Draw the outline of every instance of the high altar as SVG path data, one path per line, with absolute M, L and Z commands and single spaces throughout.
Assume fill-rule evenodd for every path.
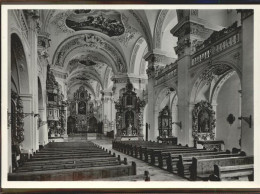
M 90 101 L 91 97 L 91 94 L 83 87 L 85 86 L 81 86 L 74 94 L 74 98 L 70 99 L 70 103 L 69 110 L 70 115 L 68 118 L 68 134 L 71 133 L 94 133 L 98 132 L 98 125 L 94 109 L 94 104 Z
M 140 99 L 137 95 L 133 90 L 133 86 L 130 82 L 129 79 L 127 85 L 126 83 L 125 91 L 119 98 L 118 102 L 115 103 L 115 107 L 117 111 L 116 114 L 116 140 L 126 141 L 127 140 L 143 140 L 143 110 L 145 105 L 145 101 Z

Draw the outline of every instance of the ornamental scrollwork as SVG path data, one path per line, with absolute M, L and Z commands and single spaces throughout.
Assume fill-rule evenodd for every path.
M 207 84 L 210 84 L 213 79 L 217 76 L 218 76 L 218 77 L 222 75 L 228 71 L 230 71 L 232 68 L 230 66 L 223 64 L 220 64 L 212 66 L 204 71 L 201 75 L 201 78 L 204 82 L 205 80 Z
M 107 53 L 112 57 L 115 62 L 116 67 L 117 65 L 117 70 L 120 72 L 126 72 L 127 68 L 126 63 L 123 56 L 122 55 L 119 50 L 118 50 L 111 44 L 101 37 L 91 33 L 86 34 L 82 35 L 77 35 L 73 37 L 64 44 L 55 54 L 53 63 L 57 66 L 63 67 L 64 65 L 64 61 L 66 57 L 69 53 L 72 50 L 79 47 L 84 47 L 98 49 L 102 50 L 106 53 Z
M 15 108 L 13 111 L 15 112 L 11 112 L 11 119 L 12 141 L 12 145 L 20 145 L 24 140 L 24 120 L 23 105 L 22 101 L 20 97 L 16 92 L 12 91 L 11 92 L 11 97 L 13 101 L 15 104 Z

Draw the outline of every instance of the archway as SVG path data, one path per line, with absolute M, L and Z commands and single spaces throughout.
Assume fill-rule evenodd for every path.
M 16 33 L 12 33 L 11 36 L 11 88 L 10 86 L 11 94 L 10 102 L 11 108 L 10 112 L 11 126 L 11 142 L 8 144 L 11 146 L 12 162 L 12 167 L 13 171 L 17 166 L 17 163 L 20 158 L 21 148 L 30 150 L 33 146 L 33 145 L 30 139 L 31 136 L 30 119 L 29 117 L 24 118 L 24 112 L 29 112 L 26 102 L 22 99 L 30 92 L 29 77 L 27 63 L 24 47 L 22 42 L 20 38 Z M 20 95 L 23 94 L 23 96 Z
M 214 117 L 215 121 L 213 126 L 215 126 L 211 134 L 210 132 L 210 138 L 202 135 L 201 138 L 208 139 L 219 140 L 223 140 L 225 145 L 225 149 L 231 150 L 233 147 L 240 148 L 241 128 L 241 121 L 237 119 L 241 114 L 241 97 L 240 90 L 241 92 L 240 72 L 238 69 L 234 68 L 234 66 L 228 63 L 223 63 L 215 62 L 215 63 L 199 72 L 196 80 L 193 86 L 190 99 L 192 104 L 197 105 L 202 102 L 209 103 L 210 106 L 212 106 L 212 111 L 214 111 Z M 197 137 L 193 131 L 192 133 L 195 140 Z M 192 121 L 193 125 L 195 123 Z

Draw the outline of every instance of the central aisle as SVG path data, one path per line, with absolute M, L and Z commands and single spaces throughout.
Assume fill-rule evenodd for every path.
M 90 140 L 93 142 L 101 146 L 105 147 L 105 149 L 111 150 L 111 152 L 121 156 L 121 159 L 126 158 L 127 158 L 127 160 L 130 164 L 133 160 L 136 164 L 137 168 L 137 175 L 142 174 L 144 174 L 144 171 L 149 171 L 151 181 L 186 181 L 188 180 L 183 178 L 168 172 L 157 167 L 155 167 L 145 162 L 135 158 L 122 153 L 112 149 L 112 140 L 110 139 L 106 139 L 104 140 Z

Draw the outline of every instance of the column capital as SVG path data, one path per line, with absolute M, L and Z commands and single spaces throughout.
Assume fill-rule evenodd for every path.
M 40 15 L 39 10 L 29 9 L 28 10 L 24 10 L 24 15 L 25 13 L 26 18 L 29 22 L 33 22 L 30 24 L 33 24 L 34 30 L 35 28 L 37 32 L 39 32 L 41 28 L 42 23 L 41 23 L 40 19 Z
M 49 38 L 50 34 L 46 32 L 40 31 L 38 33 L 38 40 L 37 45 L 38 55 L 41 57 L 48 59 L 49 55 L 48 50 L 46 50 L 50 47 L 50 43 L 51 39 Z
M 148 69 L 146 71 L 149 79 L 153 77 L 154 77 L 156 71 L 168 64 L 169 64 L 173 63 L 176 59 L 172 57 L 170 57 L 167 53 L 160 50 L 154 50 L 153 52 L 149 52 L 145 54 L 144 58 L 147 62 L 148 60 Z
M 170 32 L 173 36 L 178 37 L 178 39 L 177 46 L 174 48 L 179 57 L 179 58 L 185 55 L 189 55 L 193 54 L 196 50 L 196 46 L 200 44 L 210 36 L 214 31 L 218 31 L 222 29 L 224 27 L 211 24 L 205 20 L 198 18 L 198 10 L 179 10 L 180 13 L 177 12 L 178 17 L 179 21 L 177 25 L 172 28 Z

